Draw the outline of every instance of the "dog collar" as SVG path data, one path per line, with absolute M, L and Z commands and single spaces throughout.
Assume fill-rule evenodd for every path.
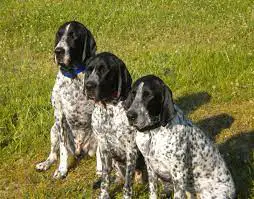
M 72 79 L 76 77 L 79 73 L 84 72 L 86 70 L 86 66 L 85 66 L 81 64 L 76 64 L 78 65 L 73 65 L 73 67 L 63 66 L 60 67 L 60 69 L 62 73 L 64 76 Z

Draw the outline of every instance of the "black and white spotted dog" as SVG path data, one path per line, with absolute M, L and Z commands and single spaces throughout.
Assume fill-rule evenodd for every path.
M 225 163 L 218 150 L 202 131 L 185 118 L 182 112 L 173 102 L 171 90 L 165 85 L 161 79 L 152 75 L 140 78 L 135 82 L 129 95 L 124 104 L 130 124 L 139 129 L 136 138 L 137 145 L 144 157 L 147 165 L 149 180 L 150 194 L 150 198 L 157 198 L 156 191 L 156 178 L 158 177 L 164 181 L 173 182 L 175 199 L 183 199 L 188 197 L 186 196 L 198 197 L 201 199 L 233 199 L 235 195 L 234 183 L 230 173 Z
M 85 63 L 90 57 L 95 55 L 96 49 L 96 44 L 94 38 L 89 30 L 82 24 L 74 21 L 73 21 L 64 24 L 57 30 L 55 41 L 55 61 L 58 65 L 60 70 L 59 70 L 53 90 L 51 99 L 54 110 L 55 122 L 51 130 L 51 150 L 48 158 L 43 162 L 36 165 L 36 170 L 47 170 L 57 159 L 58 152 L 60 148 L 60 163 L 58 168 L 55 172 L 53 177 L 57 179 L 65 177 L 68 169 L 67 166 L 68 152 L 76 156 L 77 157 L 86 154 L 93 155 L 96 150 L 97 144 L 91 128 L 91 115 L 94 108 L 94 105 L 92 101 L 88 101 L 83 92 L 84 76 L 86 69 Z
M 131 87 L 132 79 L 123 61 L 118 58 L 114 55 L 110 53 L 105 52 L 96 55 L 96 56 L 88 60 L 88 67 L 85 80 L 85 88 L 88 98 L 92 99 L 96 102 L 94 111 L 92 115 L 92 126 L 98 142 L 98 150 L 96 155 L 100 157 L 102 165 L 102 178 L 100 198 L 106 199 L 110 197 L 108 191 L 110 180 L 110 173 L 113 167 L 120 173 L 125 181 L 123 194 L 125 198 L 131 198 L 132 192 L 133 175 L 134 175 L 135 168 L 143 170 L 145 166 L 144 161 L 142 165 L 142 157 L 135 143 L 135 134 L 131 131 L 136 131 L 134 127 L 130 126 L 124 109 L 122 105 L 122 101 L 125 100 Z

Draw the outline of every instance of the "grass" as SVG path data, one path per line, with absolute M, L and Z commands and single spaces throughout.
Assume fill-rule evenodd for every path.
M 97 195 L 91 191 L 91 184 L 95 176 L 95 162 L 94 158 L 82 160 L 78 167 L 73 168 L 66 179 L 61 181 L 53 181 L 51 177 L 55 167 L 44 173 L 37 173 L 34 169 L 35 163 L 44 159 L 48 154 L 50 145 L 49 131 L 53 122 L 53 112 L 50 103 L 50 96 L 57 68 L 53 62 L 53 52 L 54 34 L 59 25 L 66 21 L 77 20 L 85 24 L 95 36 L 97 43 L 98 51 L 110 51 L 122 58 L 128 67 L 134 79 L 146 74 L 152 73 L 158 75 L 172 88 L 176 101 L 190 117 L 202 128 L 207 131 L 209 136 L 216 141 L 233 175 L 240 199 L 254 198 L 254 94 L 253 90 L 254 64 L 254 5 L 252 0 L 233 1 L 229 0 L 222 0 L 206 1 L 202 0 L 136 1 L 63 1 L 59 0 L 55 1 L 43 0 L 15 1 L 1 0 L 0 5 L 0 55 L 0 156 L 0 195 L 4 198 L 89 198 Z M 135 198 L 147 198 L 147 188 L 142 186 L 135 186 Z M 117 186 L 112 193 L 118 199 L 121 195 L 121 190 Z

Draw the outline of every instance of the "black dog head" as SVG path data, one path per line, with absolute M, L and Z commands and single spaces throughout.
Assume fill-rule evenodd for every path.
M 88 68 L 85 77 L 85 90 L 88 98 L 96 101 L 111 102 L 115 103 L 120 100 L 125 100 L 131 88 L 132 79 L 123 61 L 119 59 L 119 58 L 112 54 L 107 52 L 103 52 L 89 59 L 87 63 Z
M 93 36 L 89 30 L 82 24 L 78 22 L 74 21 L 70 21 L 72 22 L 67 22 L 59 27 L 59 28 L 56 34 L 55 41 L 55 61 L 58 65 L 66 67 L 72 67 L 76 64 L 80 64 L 85 63 L 86 60 L 90 57 L 95 55 L 96 49 L 96 44 Z
M 154 128 L 160 125 L 164 126 L 174 117 L 175 113 L 171 90 L 164 83 L 161 79 L 157 77 L 152 75 L 148 75 L 140 78 L 134 84 L 127 98 L 124 103 L 124 106 L 127 111 L 127 116 L 130 124 L 136 127 L 140 130 L 144 130 Z

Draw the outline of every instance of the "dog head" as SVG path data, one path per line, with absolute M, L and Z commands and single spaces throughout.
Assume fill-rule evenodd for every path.
M 96 44 L 93 36 L 89 30 L 82 24 L 78 22 L 74 21 L 70 21 L 72 22 L 67 22 L 60 26 L 56 34 L 55 39 L 55 51 L 54 49 L 55 57 L 55 62 L 59 65 L 65 67 L 73 67 L 77 64 L 81 64 L 85 62 L 88 58 L 95 55 L 96 49 Z
M 134 126 L 139 130 L 142 131 L 160 126 L 160 125 L 164 126 L 174 117 L 175 113 L 171 90 L 164 83 L 161 79 L 157 77 L 152 75 L 148 75 L 140 78 L 134 83 L 132 88 L 127 98 L 124 103 L 124 107 L 127 112 L 127 116 L 130 124 Z
M 119 58 L 112 54 L 107 52 L 103 52 L 89 59 L 87 63 L 87 71 L 85 77 L 85 91 L 88 98 L 97 101 L 102 101 L 106 103 L 108 102 L 112 102 L 114 103 L 120 100 L 125 100 L 131 88 L 132 79 L 123 61 L 119 59 Z

